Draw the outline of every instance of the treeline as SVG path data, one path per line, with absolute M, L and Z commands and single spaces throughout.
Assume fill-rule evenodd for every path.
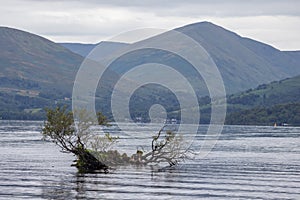
M 5 110 L 21 111 L 28 108 L 43 108 L 48 106 L 51 105 L 51 101 L 48 99 L 37 97 L 33 97 L 16 94 L 2 93 L 0 93 L 0 107 L 2 111 Z
M 49 108 L 54 107 L 57 105 L 66 105 L 70 108 L 71 103 L 70 99 L 63 99 L 63 95 L 58 96 L 53 94 L 52 99 L 44 97 L 47 95 L 49 96 L 52 95 L 47 93 L 36 96 L 28 96 L 17 94 L 10 93 L 0 92 L 0 119 L 5 120 L 44 120 L 46 117 L 45 112 L 45 108 Z
M 262 107 L 258 107 L 251 109 L 231 113 L 227 115 L 226 120 L 226 124 L 235 125 L 272 125 L 276 123 L 278 125 L 288 125 L 299 126 L 300 124 L 300 103 L 291 103 L 289 104 L 283 104 L 277 105 L 267 108 Z
M 46 119 L 46 114 L 44 110 L 40 110 L 42 111 L 35 112 L 17 111 L 0 111 L 0 116 L 1 120 L 42 120 Z
M 35 82 L 36 81 L 29 80 L 22 78 L 14 78 L 0 77 L 0 86 L 3 87 L 17 87 L 19 89 L 40 89 L 40 87 L 39 83 Z

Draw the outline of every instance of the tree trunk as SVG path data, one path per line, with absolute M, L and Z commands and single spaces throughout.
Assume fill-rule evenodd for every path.
M 81 148 L 77 148 L 73 153 L 78 157 L 77 163 L 75 165 L 79 170 L 81 172 L 88 172 L 101 171 L 108 172 L 108 166 L 101 162 L 97 159 L 89 152 L 85 149 Z

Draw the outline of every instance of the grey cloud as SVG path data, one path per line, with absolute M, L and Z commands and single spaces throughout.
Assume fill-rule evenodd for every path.
M 149 1 L 133 0 L 129 1 L 119 0 L 87 0 L 83 1 L 79 0 L 54 0 L 55 1 L 69 4 L 71 8 L 77 5 L 80 5 L 84 7 L 117 7 L 121 8 L 142 10 L 145 12 L 151 12 L 163 16 L 203 16 L 207 15 L 220 16 L 240 16 L 275 15 L 300 16 L 299 8 L 300 6 L 300 1 L 296 0 L 249 0 L 245 1 L 237 0 L 226 0 L 228 1 L 220 0 L 172 0 L 174 1 L 166 0 L 155 0 Z M 39 0 L 25 0 L 31 2 L 37 1 Z M 53 0 L 46 0 L 46 1 L 53 2 Z

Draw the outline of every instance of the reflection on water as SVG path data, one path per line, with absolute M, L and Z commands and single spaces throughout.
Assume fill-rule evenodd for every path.
M 226 126 L 219 141 L 211 153 L 205 159 L 189 161 L 175 168 L 161 171 L 148 167 L 136 167 L 128 166 L 119 168 L 108 174 L 78 174 L 76 168 L 70 166 L 74 157 L 69 154 L 60 153 L 58 148 L 54 144 L 40 140 L 41 122 L 34 122 L 0 121 L 0 170 L 0 198 L 5 199 L 105 199 L 195 199 L 203 198 L 212 199 L 300 199 L 300 128 L 286 127 L 279 127 L 275 129 L 271 127 L 237 126 Z M 200 132 L 197 138 L 200 143 L 204 136 Z

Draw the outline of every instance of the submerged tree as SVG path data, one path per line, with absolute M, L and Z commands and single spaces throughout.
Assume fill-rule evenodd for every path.
M 47 120 L 44 124 L 42 131 L 45 140 L 49 140 L 53 142 L 60 147 L 62 152 L 67 153 L 73 153 L 77 158 L 75 166 L 81 171 L 87 171 L 102 170 L 107 172 L 108 166 L 98 160 L 86 147 L 85 143 L 88 136 L 87 131 L 90 126 L 89 122 L 82 122 L 76 127 L 80 127 L 76 130 L 73 116 L 73 112 L 67 111 L 66 107 L 58 107 L 54 109 L 47 109 Z M 106 122 L 104 119 L 102 123 Z
M 53 142 L 59 146 L 62 152 L 74 154 L 77 157 L 75 165 L 81 172 L 100 171 L 108 172 L 110 166 L 131 164 L 140 165 L 155 164 L 163 162 L 167 163 L 171 166 L 176 165 L 178 161 L 187 158 L 187 154 L 191 151 L 186 150 L 183 139 L 172 132 L 164 129 L 166 128 L 164 127 L 159 130 L 158 134 L 153 137 L 151 150 L 148 153 L 138 149 L 136 153 L 129 157 L 128 157 L 126 153 L 121 154 L 116 150 L 112 150 L 112 147 L 118 142 L 118 137 L 113 137 L 108 133 L 106 133 L 102 136 L 96 133 L 91 129 L 95 124 L 104 125 L 108 125 L 107 120 L 101 113 L 97 113 L 98 121 L 97 123 L 93 121 L 88 112 L 84 110 L 77 111 L 76 116 L 79 120 L 74 122 L 74 113 L 66 109 L 66 107 L 58 107 L 54 109 L 47 109 L 47 121 L 45 121 L 42 133 L 45 139 Z
M 180 134 L 179 136 L 173 133 L 172 131 L 168 130 L 164 130 L 165 126 L 159 130 L 159 131 L 157 135 L 153 137 L 152 144 L 152 151 L 149 152 L 143 156 L 142 156 L 141 160 L 146 164 L 151 163 L 155 163 L 166 162 L 171 166 L 176 165 L 178 161 L 182 160 L 187 159 L 189 154 L 193 152 L 190 149 L 186 148 L 187 146 L 182 136 Z M 164 131 L 165 135 L 161 135 Z

